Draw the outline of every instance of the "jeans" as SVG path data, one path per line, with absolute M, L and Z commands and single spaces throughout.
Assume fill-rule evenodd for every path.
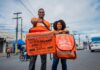
M 35 63 L 37 58 L 37 54 L 36 56 L 31 56 L 30 59 L 29 70 L 35 70 Z M 45 53 L 44 55 L 40 55 L 41 59 L 41 70 L 46 70 L 46 61 L 47 55 Z
M 59 64 L 59 59 L 61 59 L 62 69 L 63 70 L 67 70 L 67 66 L 66 59 L 63 59 L 55 57 L 54 56 L 53 61 L 52 70 L 57 70 L 58 62 Z
M 27 55 L 24 55 L 24 60 L 27 61 Z

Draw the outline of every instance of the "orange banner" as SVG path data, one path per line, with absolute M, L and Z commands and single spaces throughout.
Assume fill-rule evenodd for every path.
M 28 33 L 26 36 L 26 45 L 27 51 L 29 56 L 43 54 L 54 53 L 55 51 L 55 37 L 53 33 L 51 32 L 37 32 L 33 33 Z

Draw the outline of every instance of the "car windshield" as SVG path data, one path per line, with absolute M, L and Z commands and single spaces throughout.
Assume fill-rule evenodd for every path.
M 100 43 L 100 37 L 92 37 L 91 39 L 93 43 Z
M 92 42 L 93 44 L 98 43 L 100 43 L 100 41 L 96 41 Z

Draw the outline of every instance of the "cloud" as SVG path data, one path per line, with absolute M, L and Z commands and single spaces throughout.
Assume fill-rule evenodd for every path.
M 34 16 L 28 11 L 27 10 L 21 3 L 20 0 L 2 0 L 0 3 L 0 11 L 1 9 L 0 14 L 1 14 L 6 18 L 2 20 L 3 25 L 4 24 L 10 24 L 8 27 L 8 28 L 10 27 L 15 28 L 16 20 L 11 19 L 14 17 L 17 17 L 12 13 L 16 12 L 20 12 L 21 10 L 22 14 L 20 16 L 24 17 L 23 18 L 23 27 L 25 31 L 28 31 L 29 28 L 33 26 L 31 25 L 30 21 L 32 17 L 37 17 L 37 13 L 38 9 L 42 7 L 43 8 L 45 9 L 46 13 L 45 18 L 51 22 L 52 23 L 57 20 L 62 19 L 66 22 L 67 26 L 69 26 L 70 31 L 75 31 L 73 30 L 77 31 L 81 32 L 81 31 L 85 32 L 89 32 L 90 30 L 94 30 L 94 32 L 97 31 L 99 32 L 100 28 L 99 29 L 100 25 L 100 0 L 58 0 L 60 1 L 56 0 L 39 0 L 41 1 L 35 0 L 21 0 L 34 15 Z M 20 20 L 19 23 L 20 25 Z M 12 25 L 14 26 L 9 26 Z

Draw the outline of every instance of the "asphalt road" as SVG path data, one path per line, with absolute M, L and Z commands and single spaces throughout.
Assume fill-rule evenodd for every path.
M 88 50 L 81 50 L 77 51 L 77 59 L 75 60 L 67 60 L 67 62 L 68 70 L 100 70 L 100 52 L 94 52 L 92 53 Z M 18 56 L 11 56 L 11 57 L 7 59 L 6 57 L 0 57 L 0 70 L 28 70 L 29 61 L 23 62 L 19 61 Z M 47 62 L 47 70 L 51 70 L 52 64 L 52 60 L 50 60 L 50 55 L 48 55 Z M 36 62 L 36 70 L 40 70 L 41 62 L 39 55 L 38 58 Z M 59 61 L 58 70 L 62 70 L 61 67 L 61 65 Z

